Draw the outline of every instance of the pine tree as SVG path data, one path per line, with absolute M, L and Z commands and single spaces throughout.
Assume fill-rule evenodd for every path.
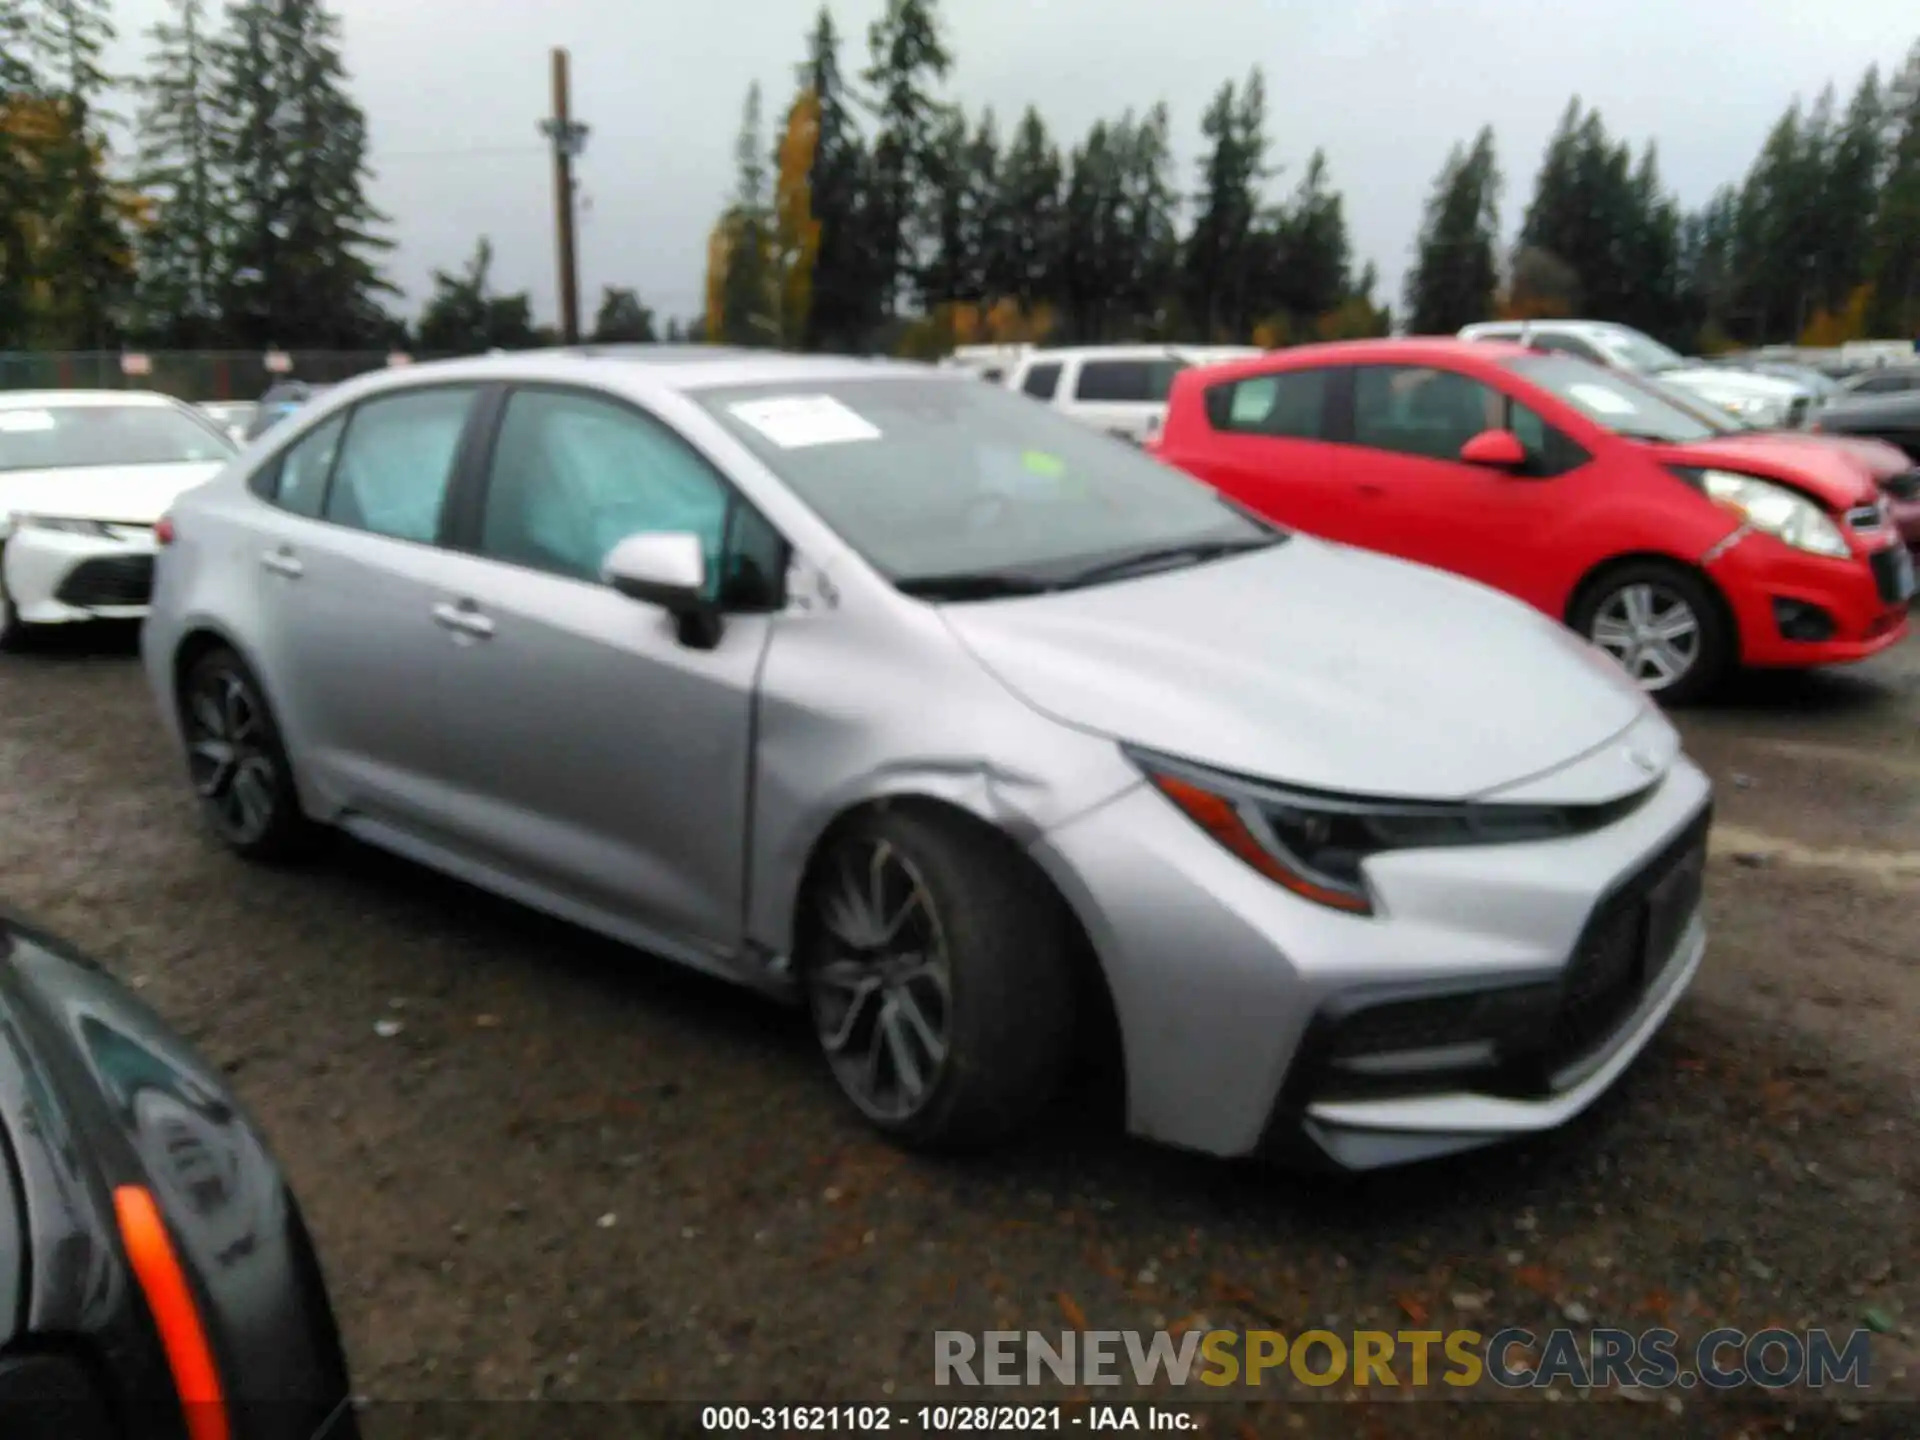
M 1208 339 L 1243 338 L 1251 331 L 1250 274 L 1255 232 L 1263 208 L 1261 186 L 1269 174 L 1265 166 L 1265 93 L 1263 73 L 1256 67 L 1238 93 L 1231 81 L 1222 86 L 1203 115 L 1202 132 L 1210 147 L 1202 161 L 1202 182 L 1193 229 L 1187 244 L 1184 267 L 1189 306 L 1197 326 Z
M 1001 151 L 995 115 L 990 108 L 983 112 L 965 148 L 961 181 L 965 188 L 965 252 L 970 266 L 964 278 L 964 294 L 984 307 L 1000 297 L 995 290 L 996 279 L 1004 270 L 1009 226 L 999 204 Z
M 1872 249 L 1873 218 L 1885 149 L 1882 138 L 1885 120 L 1877 70 L 1869 67 L 1856 88 L 1833 143 L 1820 189 L 1819 211 L 1824 229 L 1816 267 L 1819 304 L 1830 313 L 1838 313 L 1867 278 Z
M 768 253 L 771 238 L 760 88 L 757 82 L 751 85 L 743 108 L 742 125 L 736 144 L 736 189 L 733 202 L 721 223 L 718 332 L 713 338 L 723 343 L 746 346 L 767 346 L 780 336 L 774 313 Z
M 896 314 L 904 286 L 915 278 L 933 239 L 923 218 L 944 111 L 930 90 L 950 72 L 952 60 L 942 38 L 933 0 L 886 0 L 884 12 L 869 28 L 870 63 L 862 77 L 873 90 L 877 128 L 871 152 L 868 200 L 871 214 L 867 234 L 884 316 Z
M 948 111 L 934 137 L 927 172 L 929 196 L 928 254 L 917 280 L 920 304 L 928 313 L 945 304 L 977 301 L 970 279 L 977 268 L 969 212 L 969 136 L 964 115 L 957 107 Z
M 877 300 L 869 278 L 872 268 L 863 231 L 862 189 L 865 161 L 860 136 L 839 64 L 839 36 L 828 8 L 821 8 L 808 42 L 808 56 L 798 71 L 801 87 L 813 96 L 817 112 L 815 145 L 809 180 L 809 204 L 819 228 L 819 243 L 811 279 L 811 296 L 803 340 L 806 349 L 860 350 L 876 318 Z
M 1123 200 L 1117 152 L 1125 146 L 1125 136 L 1117 136 L 1106 122 L 1096 122 L 1069 160 L 1062 226 L 1063 253 L 1072 261 L 1063 267 L 1061 299 L 1066 307 L 1069 337 L 1084 343 L 1095 343 L 1108 339 L 1111 309 L 1123 282 L 1120 225 Z
M 1125 264 L 1119 294 L 1132 325 L 1143 334 L 1165 334 L 1178 277 L 1180 238 L 1178 224 L 1179 199 L 1173 173 L 1170 114 L 1164 102 L 1155 104 L 1139 122 L 1126 126 L 1120 162 L 1124 236 L 1121 253 Z
M 213 36 L 209 33 L 204 0 L 170 0 L 175 18 L 155 24 L 150 33 L 155 44 L 142 90 L 145 102 L 140 118 L 139 183 L 158 210 L 140 245 L 139 331 L 156 344 L 193 348 L 214 343 L 218 322 L 215 290 L 220 239 L 228 232 L 215 147 Z
M 1656 148 L 1651 141 L 1645 147 L 1630 182 L 1618 272 L 1624 281 L 1622 303 L 1617 318 L 1665 341 L 1688 345 L 1692 340 L 1680 300 L 1679 241 L 1680 221 L 1678 208 L 1661 181 Z
M 1803 301 L 1810 291 L 1809 254 L 1804 241 L 1808 226 L 1802 208 L 1818 202 L 1808 183 L 1811 168 L 1804 159 L 1802 108 L 1796 99 L 1771 130 L 1742 187 L 1735 227 L 1736 299 L 1732 319 L 1739 332 L 1752 342 L 1794 337 L 1804 320 Z
M 1008 242 L 998 261 L 1003 271 L 992 279 L 995 295 L 1011 299 L 1029 316 L 1059 299 L 1062 256 L 1062 161 L 1036 108 L 1028 106 L 1016 128 L 1000 171 L 998 211 Z
M 1351 279 L 1351 250 L 1341 195 L 1332 188 L 1324 152 L 1314 151 L 1301 182 L 1279 220 L 1278 230 L 1281 265 L 1271 284 L 1284 311 L 1303 322 L 1331 312 L 1348 297 Z
M 1455 145 L 1434 184 L 1416 246 L 1416 260 L 1406 279 L 1405 302 L 1410 333 L 1446 335 L 1493 314 L 1498 275 L 1495 252 L 1499 231 L 1499 200 L 1502 178 L 1498 169 L 1491 126 L 1481 129 L 1471 147 Z
M 1902 68 L 1889 86 L 1887 129 L 1894 137 L 1874 219 L 1872 240 L 1873 328 L 1881 334 L 1920 338 L 1920 41 L 1916 43 Z
M 365 197 L 369 172 L 365 116 L 350 97 L 339 42 L 339 23 L 320 0 L 241 0 L 229 10 L 228 27 L 215 49 L 217 115 L 214 154 L 231 203 L 230 231 L 222 248 L 219 289 L 227 331 L 244 344 L 356 348 L 383 340 L 393 325 L 381 302 L 393 289 L 378 273 L 377 258 L 392 246 L 376 232 L 387 221 Z
M 1738 193 L 1731 185 L 1722 187 L 1703 208 L 1687 216 L 1681 223 L 1678 247 L 1679 294 L 1684 329 L 1693 336 L 1692 350 L 1706 352 L 1716 348 L 1727 336 L 1728 319 L 1736 300 L 1735 252 L 1739 205 Z

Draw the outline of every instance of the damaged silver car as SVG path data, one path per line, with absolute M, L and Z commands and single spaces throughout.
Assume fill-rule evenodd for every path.
M 1701 963 L 1700 879 L 1710 794 L 1667 722 L 1603 655 L 1529 608 L 1462 579 L 1281 531 L 1141 452 L 1009 392 L 917 365 L 665 346 L 552 351 L 427 364 L 352 381 L 316 400 L 164 520 L 144 662 L 209 824 L 235 852 L 281 860 L 329 825 L 643 949 L 805 1004 L 838 1086 L 874 1125 L 907 1144 L 954 1147 L 999 1141 L 1044 1107 L 1079 1039 L 1114 1042 L 1135 1133 L 1219 1155 L 1274 1153 L 1369 1168 L 1557 1126 L 1609 1087 L 1659 1027 Z

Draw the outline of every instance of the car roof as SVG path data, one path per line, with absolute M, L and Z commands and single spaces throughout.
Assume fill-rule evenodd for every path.
M 1148 360 L 1178 358 L 1181 346 L 1172 343 L 1160 344 L 1073 346 L 1036 349 L 1023 357 L 1029 363 L 1047 363 L 1068 359 Z
M 977 385 L 978 381 L 962 370 L 887 358 L 864 358 L 701 346 L 663 344 L 559 347 L 426 362 L 367 373 L 338 387 L 343 394 L 357 398 L 434 382 L 544 381 L 555 383 L 596 383 L 619 377 L 670 390 L 688 392 L 711 388 L 818 384 L 885 377 L 917 377 Z
M 1520 320 L 1477 322 L 1462 328 L 1459 338 L 1498 332 L 1520 333 L 1534 331 L 1581 336 L 1615 335 L 1631 333 L 1631 327 L 1614 322 L 1574 319 L 1532 319 Z
M 172 407 L 179 403 L 169 396 L 153 391 L 104 389 L 96 390 L 56 390 L 0 391 L 0 408 L 34 408 L 38 409 L 119 406 Z
M 1252 376 L 1314 366 L 1367 363 L 1452 364 L 1465 360 L 1480 364 L 1511 358 L 1536 357 L 1539 352 L 1525 345 L 1498 340 L 1469 340 L 1450 337 L 1396 337 L 1327 342 L 1295 346 L 1203 367 L 1207 380 Z

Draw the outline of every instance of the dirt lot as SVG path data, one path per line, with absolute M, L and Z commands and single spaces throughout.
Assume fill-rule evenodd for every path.
M 202 833 L 173 755 L 161 744 L 127 637 L 107 635 L 0 662 L 0 897 L 101 955 L 225 1067 L 288 1166 L 319 1238 L 361 1390 L 380 1399 L 671 1398 L 899 1399 L 931 1393 L 932 1329 L 1193 1326 L 1309 1328 L 1592 1325 L 1876 1327 L 1877 1378 L 1892 1383 L 1920 1324 L 1916 1119 L 1920 1082 L 1920 642 L 1853 672 L 1758 681 L 1683 723 L 1720 789 L 1708 968 L 1661 1041 L 1598 1110 L 1550 1141 L 1349 1186 L 1305 1182 L 1131 1144 L 1078 1104 L 1019 1152 L 961 1166 L 910 1160 L 873 1141 L 840 1102 L 794 1016 L 350 845 L 297 874 L 254 869 L 227 857 Z M 1678 1392 L 1607 1405 L 1329 1406 L 1213 1412 L 1216 1433 L 1465 1433 L 1920 1433 L 1920 1411 L 1901 1406 L 1730 1409 Z

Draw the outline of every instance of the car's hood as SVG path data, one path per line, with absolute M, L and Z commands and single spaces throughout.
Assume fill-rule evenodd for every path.
M 1696 366 L 1658 372 L 1657 378 L 1718 402 L 1747 399 L 1787 403 L 1796 397 L 1810 394 L 1805 388 L 1785 379 L 1707 366 Z
M 1877 494 L 1879 477 L 1873 464 L 1856 447 L 1819 434 L 1769 431 L 1728 436 L 1690 444 L 1656 447 L 1659 458 L 1667 464 L 1721 469 L 1783 481 L 1815 496 L 1838 510 L 1873 502 Z
M 0 527 L 15 513 L 137 524 L 153 524 L 180 494 L 213 478 L 224 468 L 224 461 L 132 466 L 115 466 L 0 472 Z
M 943 608 L 952 630 L 992 673 L 1032 707 L 1077 727 L 1238 773 L 1317 789 L 1405 798 L 1464 798 L 1545 774 L 1593 750 L 1646 715 L 1648 704 L 1611 662 L 1548 618 L 1492 590 L 1436 571 L 1297 535 L 1283 546 L 1232 560 L 1060 594 Z

